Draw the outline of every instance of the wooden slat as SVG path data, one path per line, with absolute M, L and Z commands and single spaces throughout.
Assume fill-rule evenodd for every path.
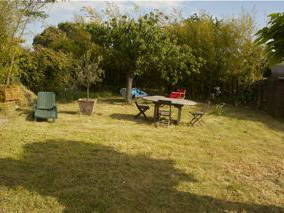
M 17 87 L 13 87 L 11 88 L 5 88 L 5 94 L 4 92 L 5 98 L 5 102 L 14 101 L 16 101 L 20 99 L 20 89 Z

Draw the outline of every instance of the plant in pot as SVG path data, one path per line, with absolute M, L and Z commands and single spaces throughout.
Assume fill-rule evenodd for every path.
M 78 100 L 80 111 L 83 114 L 87 115 L 91 115 L 94 111 L 94 109 L 97 99 L 90 99 L 90 86 L 102 80 L 104 74 L 104 70 L 101 69 L 100 66 L 102 60 L 102 56 L 94 56 L 93 58 L 91 51 L 89 50 L 81 57 L 77 68 L 77 75 L 79 83 L 87 89 L 87 98 L 81 99 Z

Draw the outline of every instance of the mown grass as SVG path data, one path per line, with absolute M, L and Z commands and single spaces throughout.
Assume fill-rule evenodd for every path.
M 126 105 L 118 98 L 100 100 L 96 107 L 96 113 L 91 117 L 78 114 L 77 103 L 59 104 L 59 118 L 55 123 L 30 121 L 29 110 L 23 110 L 5 120 L 0 127 L 0 212 L 284 212 L 284 124 L 262 113 L 240 108 L 226 108 L 223 115 L 208 114 L 204 119 L 205 124 L 191 128 L 187 126 L 189 115 L 188 111 L 195 108 L 184 108 L 181 126 L 176 126 L 155 128 L 151 121 L 136 120 L 132 117 L 138 112 L 134 105 Z M 148 116 L 152 116 L 153 111 L 149 111 Z

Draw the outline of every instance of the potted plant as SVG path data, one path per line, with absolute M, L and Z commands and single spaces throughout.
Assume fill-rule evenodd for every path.
M 79 83 L 85 87 L 86 87 L 87 91 L 87 98 L 78 100 L 80 111 L 81 113 L 86 115 L 90 115 L 93 113 L 94 109 L 97 99 L 90 99 L 90 86 L 102 80 L 104 74 L 104 70 L 101 69 L 100 66 L 102 60 L 102 56 L 97 56 L 93 57 L 91 52 L 89 49 L 81 58 L 78 65 L 77 70 L 77 75 Z

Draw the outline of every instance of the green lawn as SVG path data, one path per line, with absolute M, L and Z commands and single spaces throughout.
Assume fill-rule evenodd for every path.
M 186 125 L 189 119 L 188 107 L 184 109 L 181 126 L 162 127 L 156 128 L 152 123 L 134 119 L 133 116 L 137 111 L 134 105 L 126 105 L 117 99 L 100 100 L 96 107 L 96 113 L 91 117 L 78 114 L 78 107 L 76 103 L 59 105 L 59 119 L 55 122 L 32 122 L 26 110 L 0 117 L 0 212 L 142 212 L 280 212 L 284 212 L 284 124 L 263 113 L 237 108 L 226 108 L 223 115 L 210 114 L 204 118 L 205 124 L 191 128 Z M 152 110 L 147 115 L 152 116 Z

